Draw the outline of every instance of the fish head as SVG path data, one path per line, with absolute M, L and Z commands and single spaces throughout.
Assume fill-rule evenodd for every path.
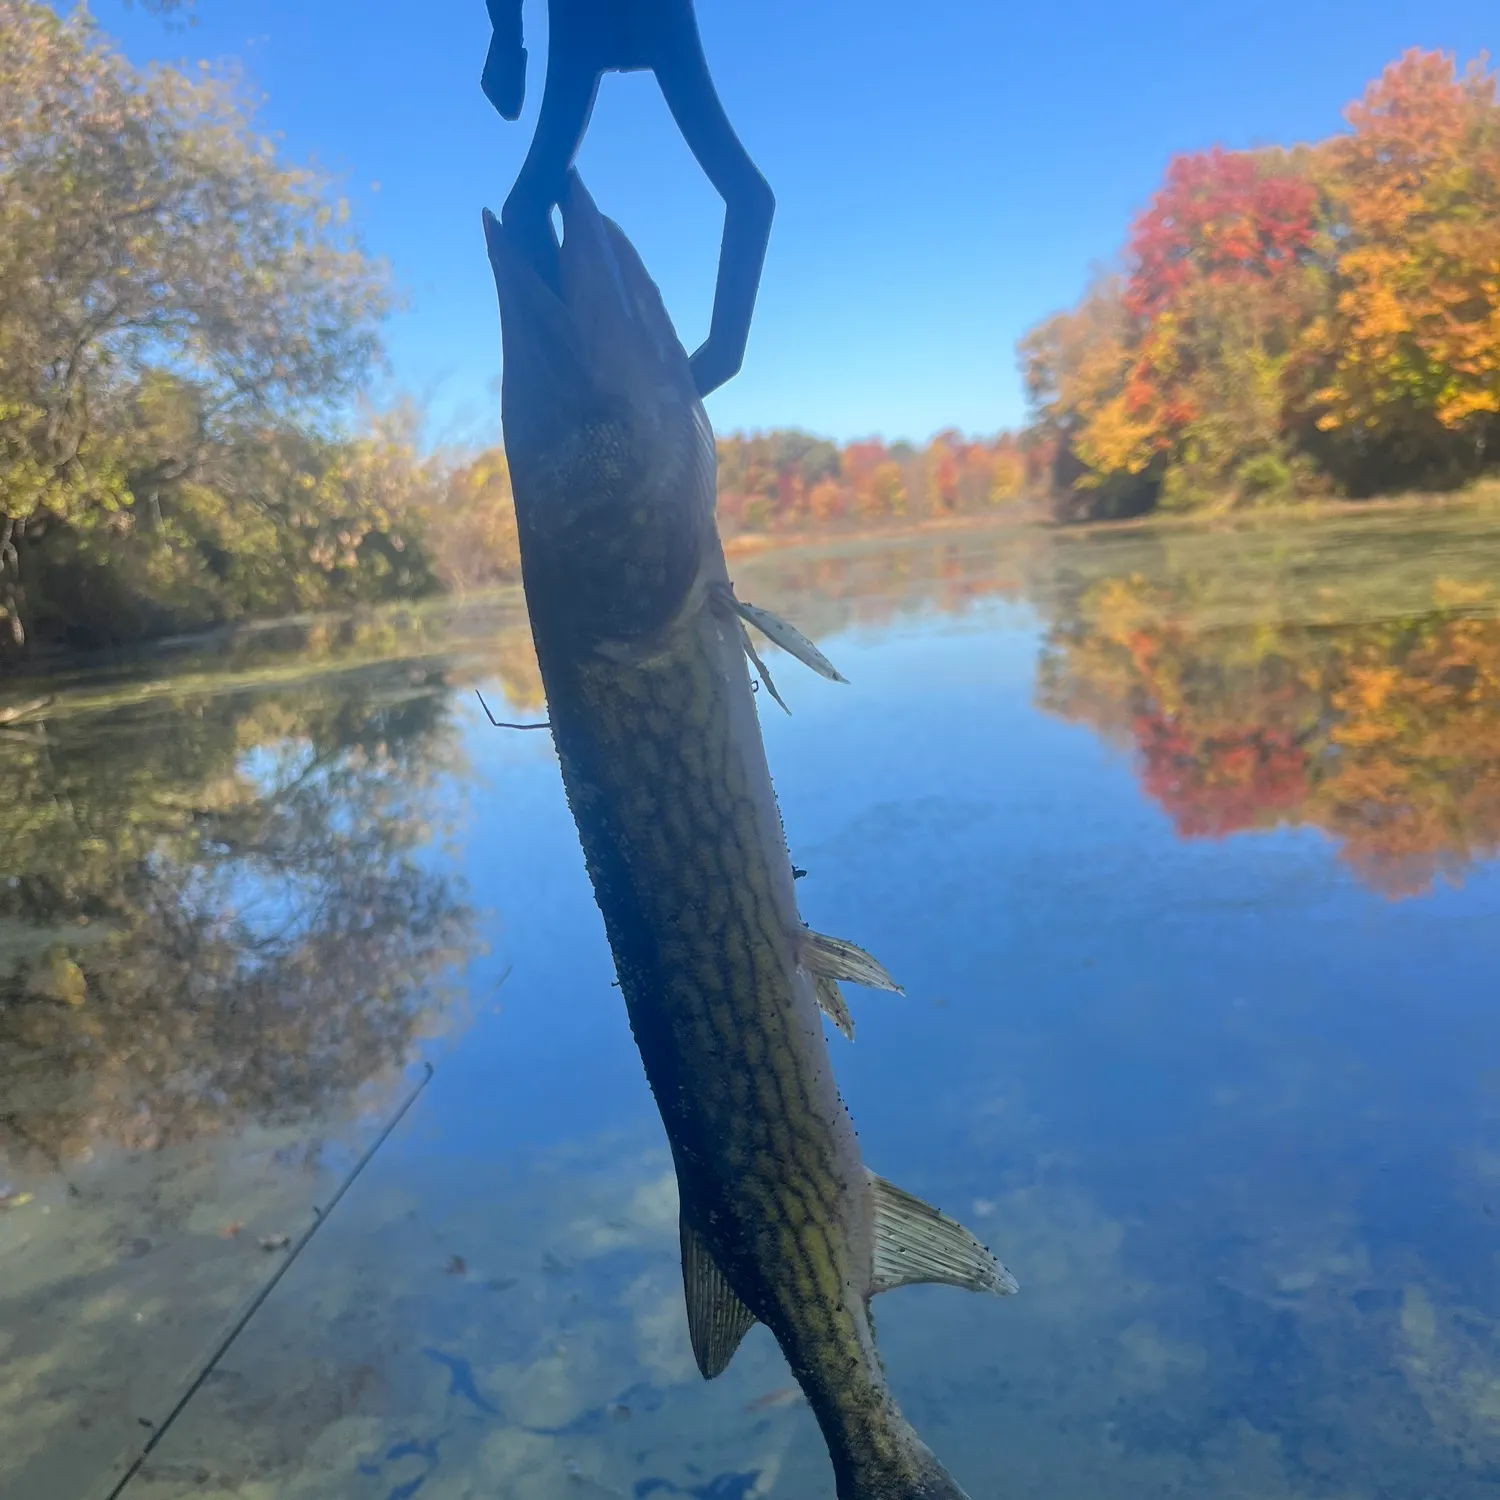
M 539 272 L 510 228 L 486 214 L 485 228 L 500 301 L 503 340 L 502 419 L 519 529 L 527 596 L 535 628 L 598 641 L 628 642 L 651 636 L 673 620 L 687 603 L 714 532 L 716 458 L 713 434 L 693 381 L 690 364 L 655 285 L 622 229 L 601 214 L 574 172 L 560 206 L 564 225 L 555 286 Z

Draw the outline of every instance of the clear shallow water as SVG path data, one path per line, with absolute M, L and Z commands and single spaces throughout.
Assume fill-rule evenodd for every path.
M 742 593 L 806 625 L 853 683 L 840 689 L 780 663 L 793 715 L 763 718 L 807 921 L 867 944 L 907 986 L 906 1000 L 851 990 L 859 1038 L 832 1055 L 871 1166 L 971 1223 L 1021 1278 L 1020 1297 L 986 1302 L 943 1288 L 906 1288 L 877 1303 L 881 1352 L 906 1413 L 973 1496 L 1482 1497 L 1500 1486 L 1500 871 L 1500 594 L 1500 530 L 1460 513 L 1257 531 L 982 537 L 771 558 L 737 567 Z M 296 629 L 14 694 L 0 755 L 7 829 L 0 1032 L 5 1180 L 33 1200 L 0 1211 L 0 1495 L 102 1495 L 276 1256 L 258 1238 L 303 1228 L 429 1057 L 435 1077 L 125 1490 L 138 1497 L 817 1496 L 833 1492 L 821 1438 L 764 1329 L 712 1385 L 695 1373 L 682 1309 L 673 1182 L 548 744 L 485 724 L 471 687 L 519 715 L 535 711 L 535 681 L 513 600 L 366 622 L 306 638 Z

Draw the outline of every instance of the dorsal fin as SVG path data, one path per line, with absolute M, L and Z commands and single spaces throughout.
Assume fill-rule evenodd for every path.
M 874 1196 L 874 1255 L 872 1294 L 913 1283 L 940 1283 L 1007 1296 L 1019 1290 L 1015 1278 L 967 1229 L 921 1200 L 872 1173 L 871 1184 Z
M 691 1344 L 700 1371 L 706 1380 L 714 1379 L 726 1369 L 743 1338 L 757 1320 L 732 1289 L 707 1246 L 683 1215 L 680 1225 L 685 1294 Z
M 903 995 L 904 990 L 877 960 L 853 943 L 805 929 L 799 936 L 799 958 L 806 969 L 814 975 L 834 980 L 843 980 Z

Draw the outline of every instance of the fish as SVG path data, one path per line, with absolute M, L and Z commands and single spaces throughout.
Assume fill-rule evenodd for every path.
M 557 280 L 549 286 L 493 214 L 483 219 L 502 317 L 502 426 L 517 516 L 523 584 L 556 755 L 636 1044 L 663 1123 L 679 1186 L 680 1241 L 689 1339 L 702 1376 L 718 1377 L 756 1322 L 774 1335 L 822 1430 L 841 1500 L 965 1500 L 963 1492 L 901 1414 L 884 1377 L 869 1309 L 873 1295 L 913 1282 L 939 1282 L 1004 1296 L 1016 1280 L 966 1228 L 868 1170 L 836 1084 L 822 1016 L 852 1035 L 843 982 L 900 991 L 884 966 L 851 942 L 815 933 L 799 918 L 794 875 L 758 718 L 752 626 L 829 680 L 843 680 L 821 651 L 784 620 L 737 598 L 717 531 L 715 438 L 660 292 L 622 229 L 599 212 L 575 171 L 564 194 Z
M 778 1389 L 767 1393 L 746 1404 L 745 1411 L 752 1413 L 758 1413 L 788 1406 L 803 1399 L 803 1394 L 799 1387 L 793 1386 Z

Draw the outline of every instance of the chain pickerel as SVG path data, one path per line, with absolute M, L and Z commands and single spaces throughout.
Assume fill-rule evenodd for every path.
M 897 990 L 884 968 L 855 945 L 810 931 L 799 918 L 791 863 L 765 756 L 749 663 L 774 694 L 747 628 L 751 626 L 827 677 L 839 675 L 813 644 L 779 618 L 735 598 L 715 521 L 716 446 L 685 355 L 655 285 L 623 232 L 600 214 L 574 175 L 565 198 L 558 293 L 543 281 L 492 215 L 484 221 L 503 316 L 503 426 L 518 520 L 524 587 L 562 776 L 641 1056 L 669 1139 L 680 1190 L 681 1247 L 690 1342 L 704 1377 L 720 1374 L 755 1321 L 773 1332 L 823 1431 L 842 1500 L 963 1496 L 899 1412 L 884 1379 L 868 1311 L 872 1295 L 911 1282 L 942 1282 L 998 1294 L 1015 1291 L 1015 1280 L 965 1228 L 866 1170 L 833 1076 L 820 1011 L 852 1034 L 840 982 Z

